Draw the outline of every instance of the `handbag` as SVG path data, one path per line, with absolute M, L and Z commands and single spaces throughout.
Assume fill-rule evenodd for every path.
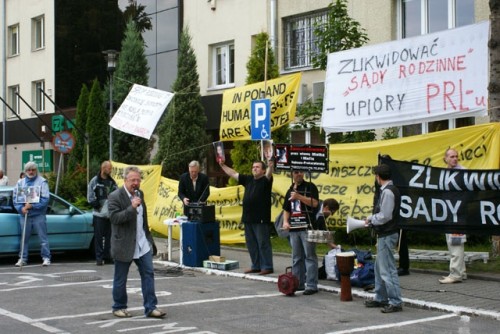
M 289 232 L 288 230 L 284 230 L 282 229 L 283 223 L 283 214 L 284 210 L 282 210 L 277 216 L 275 219 L 275 223 L 274 223 L 276 231 L 278 236 L 282 238 L 288 238 L 289 236 Z
M 286 269 L 286 273 L 284 274 L 279 275 L 277 285 L 278 283 L 278 288 L 280 292 L 288 296 L 293 296 L 297 290 L 299 285 L 299 281 L 297 277 L 291 273 L 291 267 L 287 267 Z

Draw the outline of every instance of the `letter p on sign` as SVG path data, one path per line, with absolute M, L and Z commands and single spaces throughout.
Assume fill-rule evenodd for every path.
M 254 140 L 270 139 L 271 135 L 270 116 L 270 99 L 264 99 L 260 100 L 251 100 L 251 139 Z

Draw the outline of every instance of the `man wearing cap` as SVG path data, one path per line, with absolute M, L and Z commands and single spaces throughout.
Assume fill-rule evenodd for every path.
M 369 216 L 365 220 L 365 225 L 372 227 L 375 231 L 377 235 L 377 257 L 375 263 L 375 299 L 365 301 L 365 307 L 380 307 L 383 313 L 390 313 L 402 311 L 402 301 L 399 278 L 394 257 L 392 251 L 396 247 L 399 237 L 399 230 L 397 223 L 399 216 L 401 197 L 399 191 L 393 184 L 391 177 L 391 171 L 389 166 L 385 164 L 381 164 L 374 168 L 377 183 L 380 185 L 380 197 L 374 209 L 374 214 Z

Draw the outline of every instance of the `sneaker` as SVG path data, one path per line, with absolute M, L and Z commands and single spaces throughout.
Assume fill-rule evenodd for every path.
M 51 264 L 51 260 L 47 258 L 44 258 L 43 261 L 42 266 L 49 266 Z
M 147 315 L 147 317 L 158 318 L 162 318 L 166 316 L 166 312 L 163 311 L 157 308 L 156 308 Z
M 306 289 L 303 293 L 303 295 L 312 295 L 318 293 L 318 290 L 310 289 Z
M 16 262 L 15 266 L 17 267 L 26 266 L 27 264 L 27 262 L 21 259 L 20 259 Z
M 449 276 L 448 276 L 441 279 L 438 281 L 442 284 L 450 284 L 463 282 L 461 278 L 456 278 Z
M 370 308 L 372 308 L 385 307 L 389 305 L 387 301 L 385 302 L 381 302 L 374 300 L 366 300 L 364 303 L 365 307 Z
M 403 310 L 402 305 L 394 305 L 391 304 L 384 306 L 382 310 L 380 311 L 383 313 L 388 313 L 401 312 Z
M 112 312 L 115 317 L 122 318 L 128 318 L 132 316 L 127 310 L 128 309 L 117 309 L 119 310 L 115 310 Z

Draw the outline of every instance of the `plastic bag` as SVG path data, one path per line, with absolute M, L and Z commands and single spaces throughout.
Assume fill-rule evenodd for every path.
M 326 278 L 329 280 L 339 280 L 340 278 L 335 268 L 336 266 L 336 254 L 341 252 L 341 247 L 339 244 L 337 247 L 331 250 L 326 254 L 324 258 L 325 260 L 325 264 Z

